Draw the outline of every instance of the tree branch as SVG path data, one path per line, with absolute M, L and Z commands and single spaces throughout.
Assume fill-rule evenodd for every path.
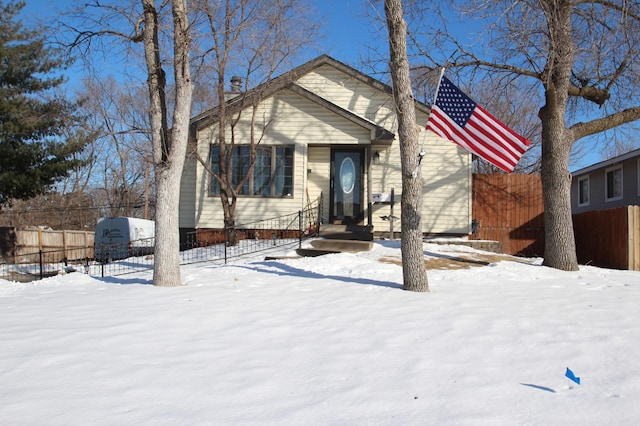
M 598 105 L 603 105 L 610 97 L 610 92 L 606 89 L 602 89 L 591 86 L 579 87 L 571 85 L 568 89 L 569 96 L 580 97 L 586 100 L 593 102 Z
M 532 77 L 538 80 L 542 80 L 542 76 L 540 73 L 530 70 L 507 64 L 499 64 L 487 61 L 479 60 L 470 60 L 472 61 L 459 62 L 455 62 L 449 65 L 445 65 L 446 68 L 459 68 L 472 66 L 483 68 L 488 68 L 496 70 L 507 71 L 520 75 L 525 76 Z
M 600 0 L 578 0 L 573 2 L 575 7 L 582 4 L 599 4 L 603 6 L 617 11 L 636 20 L 640 21 L 640 14 L 636 11 L 632 11 L 630 7 L 625 7 L 625 6 L 608 1 Z M 626 2 L 622 2 L 623 4 L 627 4 Z
M 579 122 L 569 128 L 573 134 L 573 140 L 576 141 L 584 137 L 588 136 L 608 130 L 620 125 L 625 124 L 640 119 L 640 107 L 632 107 L 616 113 L 611 114 L 607 116 L 587 122 Z

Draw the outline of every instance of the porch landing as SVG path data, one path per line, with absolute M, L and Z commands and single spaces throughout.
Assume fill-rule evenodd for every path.
M 370 251 L 373 246 L 373 226 L 349 225 L 320 225 L 319 238 L 311 241 L 312 248 L 301 248 L 296 251 L 298 255 L 305 257 L 314 257 L 332 253 Z

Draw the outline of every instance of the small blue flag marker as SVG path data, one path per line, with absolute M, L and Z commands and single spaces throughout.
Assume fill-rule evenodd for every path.
M 580 378 L 575 376 L 574 372 L 571 369 L 567 368 L 565 374 L 566 377 L 579 385 L 580 385 Z

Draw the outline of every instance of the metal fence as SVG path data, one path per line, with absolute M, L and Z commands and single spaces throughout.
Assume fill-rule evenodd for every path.
M 94 261 L 89 258 L 77 258 L 73 255 L 71 259 L 64 257 L 69 254 L 68 250 L 63 249 L 59 250 L 40 250 L 34 253 L 24 254 L 21 258 L 21 263 L 0 263 L 0 278 L 12 281 L 27 282 L 57 275 L 61 273 L 76 271 L 85 271 Z M 78 252 L 84 252 L 84 249 L 78 249 Z
M 299 248 L 303 240 L 317 235 L 320 223 L 320 213 L 323 206 L 321 197 L 299 212 L 235 226 L 235 232 L 239 242 L 233 246 L 229 244 L 230 229 L 212 230 L 199 230 L 188 234 L 180 249 L 180 265 L 202 262 L 218 262 L 224 264 L 247 255 L 286 247 Z M 153 249 L 138 253 L 135 248 L 146 245 L 129 243 L 99 247 L 101 253 L 110 253 L 100 262 L 90 258 L 71 259 L 65 258 L 61 260 L 60 250 L 42 251 L 30 254 L 28 262 L 16 264 L 6 263 L 0 264 L 0 278 L 15 281 L 30 281 L 56 275 L 63 272 L 80 271 L 93 276 L 103 277 L 120 275 L 153 269 L 154 263 Z

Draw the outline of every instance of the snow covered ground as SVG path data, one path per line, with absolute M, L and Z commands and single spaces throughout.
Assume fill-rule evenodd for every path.
M 402 292 L 398 242 L 377 242 L 371 252 L 265 262 L 263 255 L 224 266 L 203 263 L 183 267 L 184 287 L 154 288 L 149 273 L 97 279 L 78 272 L 29 283 L 0 281 L 0 423 L 7 425 L 555 425 L 636 425 L 640 416 L 640 273 L 583 267 L 577 272 L 561 272 L 540 266 L 540 260 L 506 261 L 454 270 L 429 270 L 431 293 Z M 426 258 L 467 256 L 473 265 L 482 253 L 458 246 L 425 244 Z M 565 377 L 567 366 L 582 380 L 579 385 Z

